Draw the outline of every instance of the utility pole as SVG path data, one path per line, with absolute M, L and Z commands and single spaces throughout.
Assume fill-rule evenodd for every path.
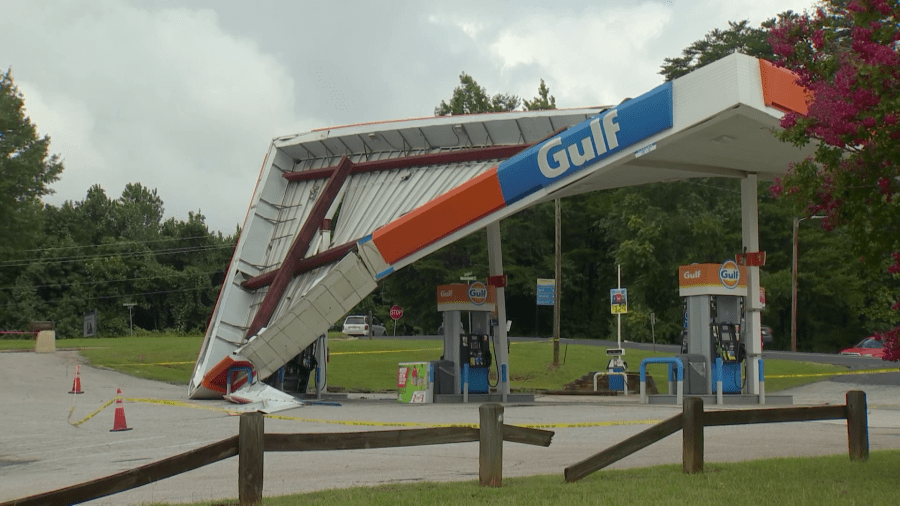
M 559 365 L 560 318 L 561 284 L 561 208 L 560 199 L 555 199 L 555 283 L 554 314 L 553 349 L 554 347 L 553 362 L 554 367 Z
M 797 349 L 797 298 L 798 270 L 798 241 L 799 223 L 800 219 L 794 216 L 793 223 L 793 237 L 792 260 L 792 273 L 791 296 L 791 351 L 796 353 Z

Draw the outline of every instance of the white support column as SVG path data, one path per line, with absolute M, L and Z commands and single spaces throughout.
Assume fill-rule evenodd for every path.
M 444 347 L 444 360 L 452 361 L 453 383 L 454 394 L 458 395 L 462 393 L 461 383 L 462 377 L 460 358 L 460 346 L 461 342 L 460 335 L 462 331 L 460 324 L 461 315 L 460 311 L 443 311 Z
M 507 382 L 503 382 L 501 377 L 498 384 L 500 396 L 508 396 L 510 392 L 509 379 L 511 372 L 509 365 L 508 350 L 508 339 L 506 325 L 507 319 L 505 305 L 505 288 L 497 287 L 496 292 L 497 319 L 498 323 L 494 330 L 495 353 L 498 364 L 497 370 L 502 372 L 505 364 Z M 497 221 L 487 226 L 487 230 L 489 265 L 489 276 L 503 275 L 503 270 L 500 223 Z
M 742 333 L 746 336 L 745 346 L 747 351 L 746 374 L 747 394 L 758 395 L 759 388 L 758 362 L 761 357 L 761 306 L 759 294 L 760 286 L 760 278 L 759 267 L 748 267 L 747 295 L 744 306 L 745 310 L 745 326 Z M 747 252 L 759 252 L 757 174 L 749 174 L 741 182 L 742 239 L 743 245 Z

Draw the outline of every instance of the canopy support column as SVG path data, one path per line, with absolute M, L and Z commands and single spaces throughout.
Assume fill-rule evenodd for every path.
M 507 319 L 505 305 L 505 288 L 497 286 L 496 293 L 497 325 L 494 329 L 495 353 L 500 377 L 498 381 L 498 392 L 505 399 L 510 393 L 509 381 L 510 375 L 508 351 Z M 487 225 L 489 268 L 489 276 L 498 276 L 503 275 L 503 264 L 502 260 L 500 220 Z M 503 378 L 505 372 L 506 378 Z
M 745 319 L 743 333 L 746 338 L 745 344 L 747 352 L 746 375 L 747 393 L 756 396 L 759 392 L 759 362 L 762 353 L 761 338 L 761 329 L 760 274 L 758 266 L 748 266 L 747 296 L 744 303 Z M 754 172 L 741 179 L 742 240 L 745 251 L 750 252 L 759 252 L 759 246 L 757 176 Z

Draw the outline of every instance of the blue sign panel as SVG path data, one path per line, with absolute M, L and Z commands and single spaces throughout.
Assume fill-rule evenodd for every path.
M 497 173 L 504 199 L 509 205 L 559 180 L 569 177 L 584 168 L 672 126 L 673 122 L 672 85 L 670 81 L 641 96 L 623 103 L 556 136 L 513 157 L 498 166 Z
M 537 285 L 537 305 L 546 305 L 550 306 L 554 305 L 555 297 L 555 283 L 538 283 Z M 550 282 L 554 280 L 546 280 Z

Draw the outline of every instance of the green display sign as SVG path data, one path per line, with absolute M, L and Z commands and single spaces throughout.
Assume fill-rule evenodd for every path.
M 431 362 L 415 362 L 413 363 L 400 363 L 398 369 L 398 401 L 404 403 L 432 403 L 433 385 L 429 382 Z

